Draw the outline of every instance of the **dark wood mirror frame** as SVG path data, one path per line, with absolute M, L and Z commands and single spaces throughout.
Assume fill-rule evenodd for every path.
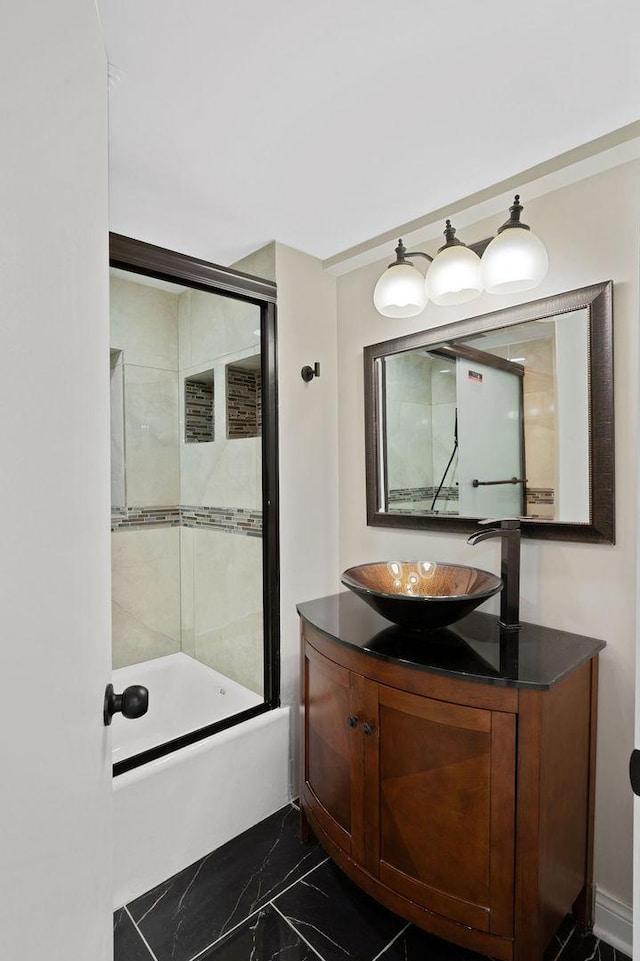
M 365 421 L 367 525 L 409 529 L 470 532 L 476 528 L 479 518 L 381 511 L 378 506 L 381 502 L 379 486 L 381 452 L 379 441 L 382 420 L 376 374 L 376 360 L 399 352 L 428 347 L 447 341 L 514 326 L 526 322 L 587 308 L 589 329 L 589 483 L 590 517 L 587 523 L 572 523 L 522 518 L 522 535 L 529 538 L 615 544 L 615 473 L 612 300 L 612 281 L 597 284 L 378 343 L 364 348 Z
M 262 489 L 263 521 L 262 551 L 264 656 L 264 700 L 262 704 L 118 762 L 113 767 L 114 776 L 120 774 L 280 706 L 280 615 L 278 433 L 277 368 L 277 288 L 273 282 L 115 233 L 109 233 L 110 266 L 119 269 L 255 304 L 260 309 L 262 393 Z

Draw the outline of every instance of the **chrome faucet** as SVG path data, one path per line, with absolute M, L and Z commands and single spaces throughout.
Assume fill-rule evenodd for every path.
M 487 539 L 497 537 L 501 537 L 501 566 L 500 575 L 503 581 L 503 588 L 500 598 L 500 622 L 503 627 L 509 629 L 517 629 L 519 625 L 520 543 L 520 520 L 515 518 L 480 520 L 481 525 L 499 525 L 490 527 L 486 526 L 475 532 L 468 538 L 467 543 L 473 545 Z

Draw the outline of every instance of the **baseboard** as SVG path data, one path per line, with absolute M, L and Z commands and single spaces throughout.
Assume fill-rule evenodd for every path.
M 633 912 L 631 907 L 598 888 L 596 891 L 595 906 L 594 934 L 613 947 L 632 957 Z

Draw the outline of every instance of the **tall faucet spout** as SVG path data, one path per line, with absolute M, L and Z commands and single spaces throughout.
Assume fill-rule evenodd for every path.
M 468 539 L 467 543 L 473 545 L 490 538 L 501 537 L 501 577 L 503 581 L 503 587 L 500 600 L 500 624 L 507 629 L 517 629 L 519 625 L 520 546 L 520 522 L 518 518 L 506 518 L 499 520 L 484 520 L 481 524 L 492 524 L 500 526 L 485 527 L 473 533 Z
M 470 535 L 467 541 L 468 544 L 473 545 L 485 540 L 496 537 L 499 537 L 503 534 L 499 528 L 486 528 L 481 530 L 477 531 Z

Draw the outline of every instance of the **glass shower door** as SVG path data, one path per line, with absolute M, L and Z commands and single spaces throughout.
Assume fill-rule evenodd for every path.
M 112 267 L 111 286 L 113 661 L 116 691 L 134 682 L 149 687 L 149 713 L 132 725 L 114 723 L 115 765 L 170 745 L 179 746 L 203 732 L 226 726 L 233 717 L 275 706 L 277 695 L 273 681 L 274 636 L 264 602 L 266 548 L 263 519 L 263 473 L 265 438 L 263 434 L 263 370 L 267 369 L 261 342 L 268 310 L 258 301 Z
M 458 479 L 459 483 L 460 515 L 472 517 L 517 517 L 524 514 L 524 489 L 525 485 L 523 431 L 522 376 L 495 366 L 457 358 L 457 373 L 459 453 Z

